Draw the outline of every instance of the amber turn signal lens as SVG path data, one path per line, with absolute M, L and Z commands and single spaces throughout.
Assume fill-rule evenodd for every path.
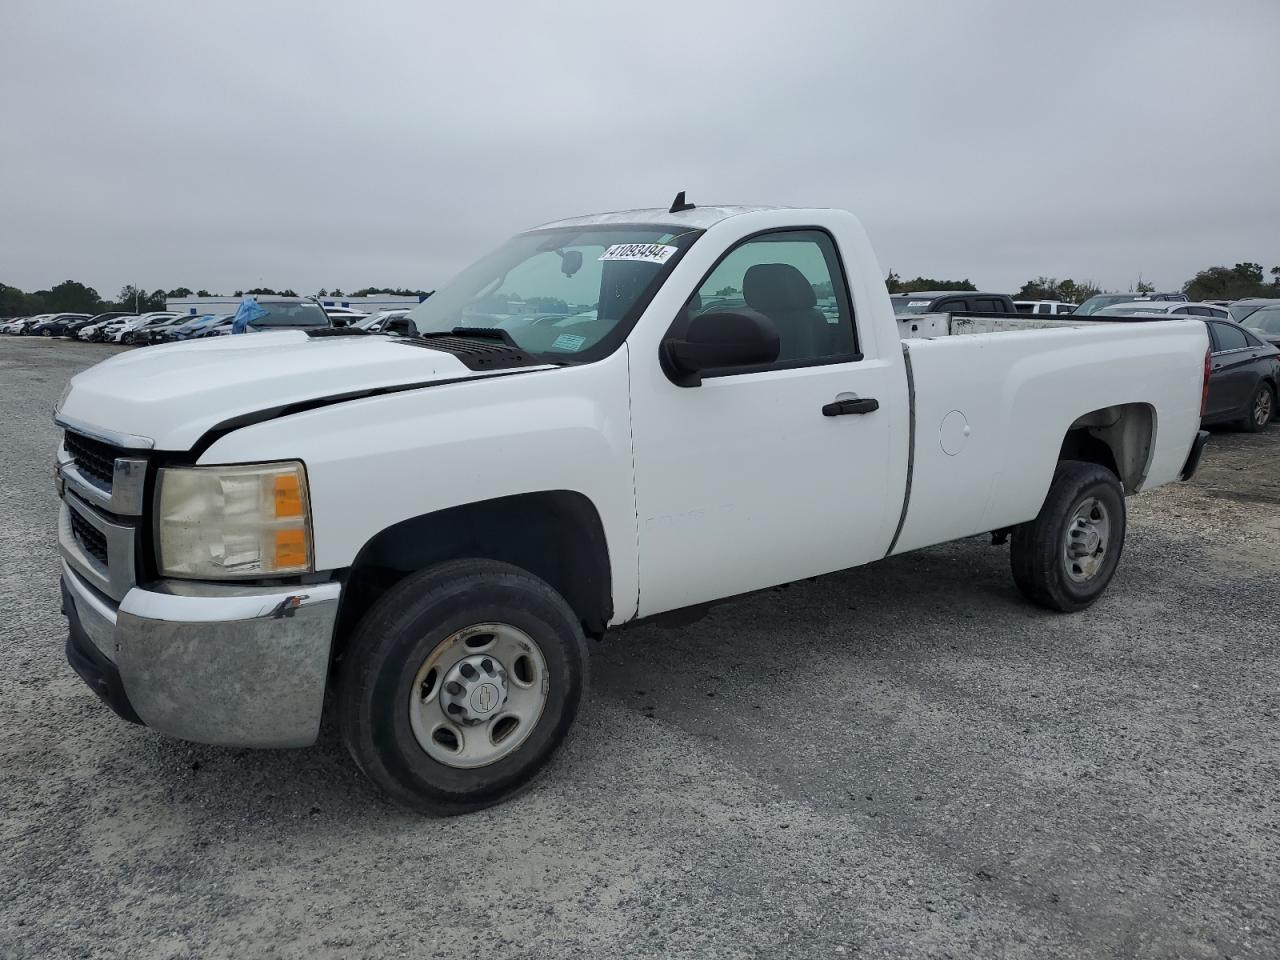
M 305 532 L 300 529 L 286 529 L 275 531 L 274 537 L 275 543 L 275 565 L 277 569 L 302 566 L 308 563 Z
M 299 517 L 303 515 L 303 502 L 299 478 L 296 473 L 289 473 L 275 475 L 273 488 L 275 511 L 276 518 Z

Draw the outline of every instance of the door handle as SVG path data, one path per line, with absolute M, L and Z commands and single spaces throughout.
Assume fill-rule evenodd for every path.
M 832 417 L 846 415 L 859 415 L 866 414 L 876 411 L 879 407 L 878 400 L 871 398 L 851 399 L 839 400 L 826 404 L 822 408 L 823 416 Z

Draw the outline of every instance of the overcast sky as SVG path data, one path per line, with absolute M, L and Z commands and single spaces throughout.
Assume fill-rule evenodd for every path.
M 906 276 L 967 277 L 985 289 L 1012 290 L 1038 274 L 1089 280 L 1124 291 L 1141 275 L 1161 289 L 1178 287 L 1201 267 L 1247 260 L 1280 264 L 1280 0 L 845 2 L 418 2 L 91 3 L 56 0 L 0 0 L 4 60 L 0 75 L 0 281 L 32 291 L 70 277 L 113 296 L 123 284 L 230 291 L 262 284 L 300 291 L 384 285 L 432 288 L 515 231 L 550 219 L 602 210 L 667 205 L 678 188 L 699 202 L 848 207 L 863 219 L 884 267 Z

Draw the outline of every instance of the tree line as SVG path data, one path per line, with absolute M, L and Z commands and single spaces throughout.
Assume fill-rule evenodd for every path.
M 164 310 L 168 298 L 224 296 L 204 289 L 193 291 L 185 286 L 169 290 L 158 289 L 148 292 L 132 285 L 123 286 L 114 300 L 103 299 L 94 288 L 69 279 L 48 289 L 28 292 L 0 282 L 0 317 L 25 316 L 47 313 L 102 313 L 112 311 L 146 312 Z M 1180 289 L 1192 301 L 1253 297 L 1280 297 L 1280 264 L 1267 270 L 1260 263 L 1243 262 L 1230 267 L 1214 266 L 1201 270 Z M 1104 291 L 1090 280 L 1059 279 L 1043 276 L 1026 281 L 1012 297 L 1029 300 L 1055 300 L 1078 303 Z M 890 294 L 938 290 L 974 291 L 978 288 L 969 280 L 945 280 L 920 276 L 906 281 L 891 269 L 885 281 Z M 432 291 L 386 287 L 367 287 L 345 293 L 339 288 L 318 290 L 317 297 L 337 298 L 382 295 L 428 297 Z M 262 295 L 299 296 L 294 290 L 259 287 L 234 291 L 230 296 Z M 1129 293 L 1152 293 L 1155 288 L 1140 278 Z M 830 297 L 829 283 L 817 295 Z M 721 294 L 738 293 L 727 287 Z
M 74 280 L 68 280 L 47 289 L 28 292 L 0 282 L 0 317 L 30 316 L 47 313 L 86 313 L 92 315 L 114 311 L 125 311 L 142 313 L 165 310 L 166 299 L 193 297 L 219 297 L 225 295 L 202 289 L 194 291 L 183 286 L 170 290 L 157 289 L 149 292 L 132 285 L 123 286 L 115 299 L 105 299 L 93 288 Z M 416 296 L 420 299 L 430 295 L 430 291 L 385 287 L 367 287 L 345 294 L 338 287 L 331 290 L 321 289 L 316 295 L 320 297 L 358 297 L 372 295 Z M 294 290 L 259 287 L 243 290 L 236 290 L 228 296 L 237 297 L 252 295 L 277 296 L 299 296 Z

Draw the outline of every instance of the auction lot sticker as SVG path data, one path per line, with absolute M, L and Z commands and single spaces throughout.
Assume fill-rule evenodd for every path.
M 608 247 L 598 259 L 600 261 L 634 261 L 664 264 L 678 249 L 674 246 L 660 244 L 618 244 Z

